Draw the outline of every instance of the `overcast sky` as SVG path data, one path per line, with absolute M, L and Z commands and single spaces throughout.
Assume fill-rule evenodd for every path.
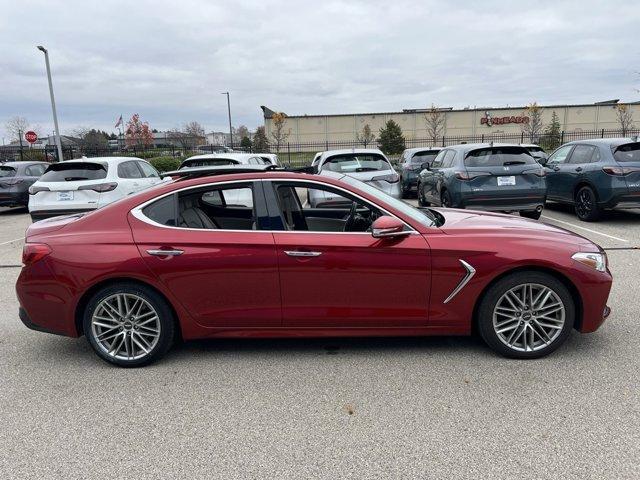
M 19 114 L 49 133 L 52 123 L 44 60 L 36 45 L 49 48 L 61 131 L 66 134 L 81 126 L 111 130 L 121 112 L 125 118 L 136 112 L 154 128 L 165 130 L 196 119 L 208 130 L 227 130 L 226 99 L 220 92 L 230 90 L 234 126 L 245 124 L 252 129 L 263 123 L 260 104 L 291 114 L 310 114 L 391 111 L 435 105 L 457 107 L 522 105 L 535 100 L 541 103 L 589 103 L 613 98 L 640 101 L 640 32 L 640 9 L 637 1 L 437 1 L 247 1 L 225 2 L 188 0 L 170 1 L 30 1 L 0 0 L 0 134 L 5 137 L 4 124 L 8 118 Z

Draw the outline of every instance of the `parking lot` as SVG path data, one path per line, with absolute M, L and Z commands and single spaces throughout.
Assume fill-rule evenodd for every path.
M 540 220 L 573 231 L 607 247 L 614 284 L 610 299 L 613 314 L 599 331 L 584 336 L 574 332 L 568 342 L 552 356 L 534 361 L 514 361 L 497 357 L 477 338 L 399 338 L 319 340 L 217 340 L 192 342 L 176 347 L 163 361 L 143 369 L 117 369 L 100 361 L 83 341 L 29 331 L 18 321 L 14 286 L 19 270 L 23 234 L 30 221 L 26 210 L 0 209 L 0 424 L 0 470 L 5 478 L 103 478 L 107 477 L 258 478 L 530 478 L 638 478 L 640 474 L 640 377 L 639 276 L 640 210 L 611 212 L 599 223 L 581 223 L 567 207 L 549 206 Z

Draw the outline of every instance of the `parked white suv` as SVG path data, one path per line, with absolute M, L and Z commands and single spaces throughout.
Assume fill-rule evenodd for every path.
M 104 157 L 102 158 L 85 158 L 51 164 L 40 178 L 29 189 L 29 211 L 34 221 L 59 215 L 91 211 L 131 194 L 160 183 L 162 179 L 155 168 L 142 159 L 130 157 Z

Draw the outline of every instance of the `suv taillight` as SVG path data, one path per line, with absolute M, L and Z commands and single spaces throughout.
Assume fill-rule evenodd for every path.
M 391 174 L 383 175 L 374 177 L 370 180 L 375 181 L 381 181 L 379 180 L 385 181 L 391 183 L 395 183 L 399 181 L 399 176 L 396 172 Z
M 92 190 L 101 193 L 111 191 L 116 188 L 118 184 L 115 182 L 111 182 L 107 183 L 91 185 L 85 185 L 78 187 L 78 190 Z
M 28 190 L 29 194 L 34 195 L 42 191 L 50 191 L 49 187 L 43 186 L 36 186 L 32 185 Z
M 632 173 L 640 172 L 640 167 L 628 167 L 610 166 L 606 166 L 601 169 L 607 174 L 617 176 L 625 176 Z
M 541 177 L 545 177 L 546 175 L 546 171 L 543 166 L 542 168 L 529 169 L 522 172 L 524 174 L 532 174 Z
M 476 172 L 460 171 L 456 171 L 455 173 L 455 177 L 461 180 L 466 180 L 464 181 L 472 180 L 479 177 L 484 176 L 489 176 L 492 174 L 488 172 Z
M 22 254 L 22 265 L 27 266 L 33 264 L 42 259 L 51 253 L 51 249 L 48 244 L 40 243 L 25 243 Z

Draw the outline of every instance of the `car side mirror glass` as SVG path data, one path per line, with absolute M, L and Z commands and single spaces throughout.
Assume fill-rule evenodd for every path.
M 429 170 L 430 168 L 430 163 L 428 162 L 424 162 L 423 164 L 422 162 L 421 168 L 424 169 Z
M 537 158 L 537 160 L 539 164 L 544 166 L 545 165 L 548 163 L 548 159 L 543 157 Z
M 397 218 L 389 216 L 381 216 L 372 223 L 372 236 L 375 238 L 383 238 L 403 236 L 409 234 L 409 231 L 404 231 L 404 223 Z

